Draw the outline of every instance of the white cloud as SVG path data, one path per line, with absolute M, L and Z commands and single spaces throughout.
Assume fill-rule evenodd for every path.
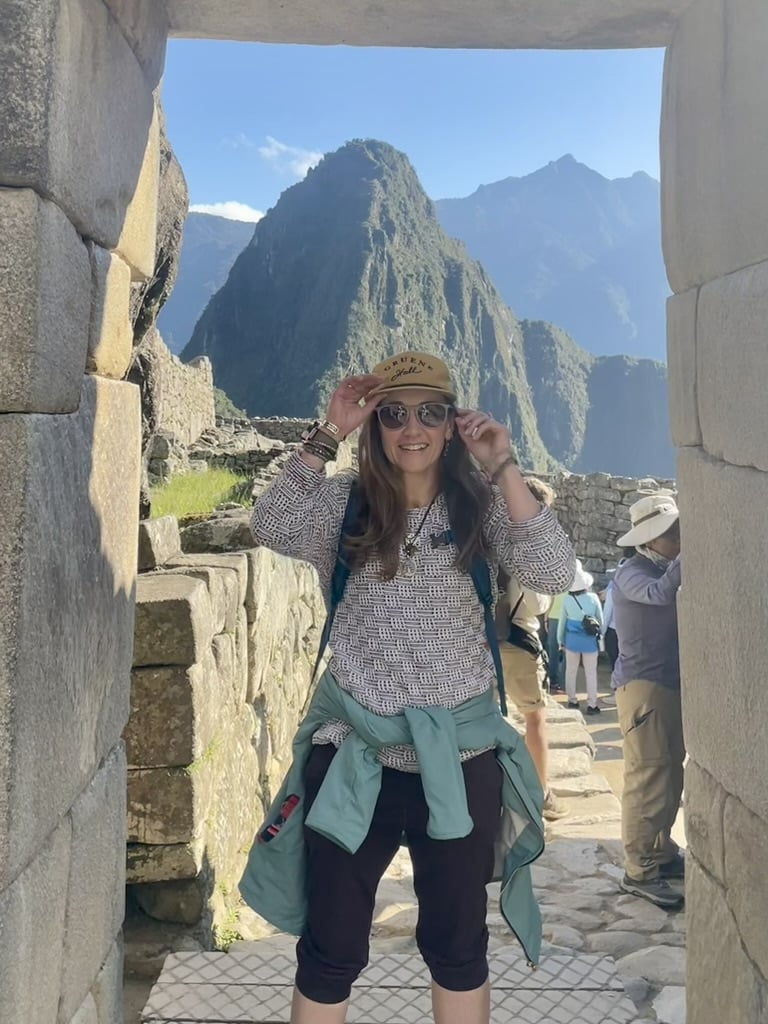
M 322 153 L 308 150 L 286 144 L 270 136 L 266 136 L 266 145 L 259 146 L 259 154 L 267 162 L 272 165 L 275 170 L 282 174 L 287 174 L 298 179 L 304 178 L 310 168 L 314 167 L 322 158 Z
M 195 212 L 213 215 L 232 220 L 256 223 L 264 216 L 264 212 L 237 201 L 227 201 L 208 204 L 194 204 L 190 206 L 190 212 Z

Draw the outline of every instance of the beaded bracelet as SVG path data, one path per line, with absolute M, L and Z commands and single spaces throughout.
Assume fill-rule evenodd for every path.
M 495 485 L 503 472 L 511 465 L 516 465 L 518 464 L 516 456 L 511 452 L 498 467 L 493 472 L 490 476 L 490 482 Z
M 319 458 L 324 462 L 334 461 L 337 453 L 329 447 L 312 441 L 305 441 L 302 446 L 304 451 Z

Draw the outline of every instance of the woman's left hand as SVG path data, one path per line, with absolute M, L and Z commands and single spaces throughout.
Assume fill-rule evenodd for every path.
M 459 409 L 456 415 L 456 423 L 459 436 L 471 455 L 477 460 L 488 473 L 492 473 L 511 453 L 511 445 L 508 429 L 485 413 L 471 410 Z

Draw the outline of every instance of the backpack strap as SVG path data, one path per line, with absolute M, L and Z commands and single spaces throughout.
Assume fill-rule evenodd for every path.
M 470 573 L 479 601 L 483 607 L 486 635 L 495 667 L 500 708 L 502 715 L 507 716 L 507 707 L 503 676 L 503 671 L 494 618 L 494 604 L 489 567 L 486 559 L 477 554 L 473 559 L 470 568 Z M 523 595 L 514 610 L 516 612 Z
M 344 595 L 350 574 L 350 569 L 345 557 L 344 546 L 345 538 L 351 534 L 360 509 L 360 493 L 356 480 L 353 480 L 350 490 L 339 534 L 335 563 L 330 584 L 327 615 L 319 642 L 318 651 L 311 678 L 314 680 L 324 653 L 328 644 L 337 609 Z

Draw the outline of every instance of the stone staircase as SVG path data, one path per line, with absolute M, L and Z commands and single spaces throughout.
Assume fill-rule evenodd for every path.
M 145 1024 L 280 1024 L 289 1021 L 295 960 L 282 937 L 246 944 L 228 953 L 179 953 L 169 956 L 141 1017 Z M 495 951 L 490 958 L 493 1024 L 634 1024 L 639 1018 L 634 1004 L 625 993 L 612 960 L 595 955 L 545 957 L 535 972 L 526 966 L 517 949 L 511 947 Z M 431 1019 L 429 977 L 419 957 L 408 954 L 375 955 L 354 990 L 347 1021 L 351 1024 L 420 1024 Z

